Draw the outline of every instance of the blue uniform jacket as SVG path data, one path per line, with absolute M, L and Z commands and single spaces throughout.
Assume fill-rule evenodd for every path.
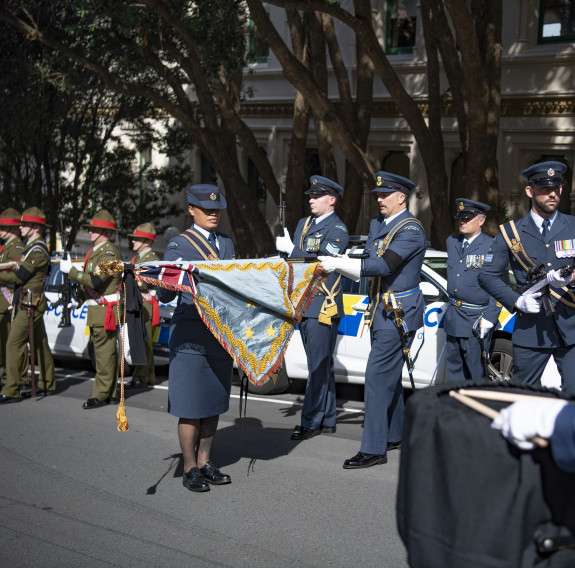
M 478 277 L 483 260 L 493 242 L 493 238 L 481 232 L 467 248 L 465 256 L 461 252 L 464 236 L 460 234 L 450 236 L 445 243 L 448 255 L 447 266 L 447 284 L 449 297 L 467 303 L 479 305 L 487 303 L 487 307 L 483 310 L 483 317 L 493 323 L 497 322 L 500 309 L 493 298 L 479 286 Z M 456 337 L 466 338 L 473 337 L 473 325 L 482 314 L 482 310 L 458 307 L 450 303 L 447 308 L 444 325 L 446 334 Z
M 555 424 L 553 433 L 550 439 L 551 447 L 553 456 L 559 468 L 569 472 L 575 472 L 575 404 L 567 404 L 558 415 Z
M 167 303 L 173 300 L 178 293 L 179 295 L 177 305 L 172 318 L 172 325 L 177 323 L 178 319 L 182 317 L 194 319 L 200 319 L 190 294 L 186 292 L 177 292 L 158 287 L 156 293 L 159 301 Z M 198 251 L 185 237 L 178 235 L 169 241 L 164 256 L 164 260 L 169 261 L 181 259 L 185 261 L 203 261 L 204 259 Z M 231 238 L 224 234 L 216 232 L 218 242 L 219 254 L 219 258 L 223 260 L 233 259 L 235 255 L 233 244 Z M 206 332 L 209 333 L 206 327 Z
M 398 231 L 387 249 L 393 252 L 394 263 L 391 267 L 378 253 L 381 247 L 381 242 L 394 226 L 407 218 L 415 218 L 407 209 L 404 213 L 393 219 L 389 225 L 384 224 L 385 218 L 381 215 L 371 220 L 369 233 L 364 251 L 370 256 L 362 260 L 362 276 L 377 277 L 382 277 L 381 292 L 391 290 L 397 293 L 410 290 L 419 286 L 421 270 L 427 245 L 425 233 L 417 223 L 409 223 Z M 405 322 L 409 331 L 415 331 L 423 326 L 424 306 L 424 300 L 420 290 L 398 301 L 403 309 Z M 383 302 L 379 301 L 372 325 L 372 330 L 396 328 L 393 312 L 385 312 L 383 308 Z
M 559 301 L 552 298 L 556 310 L 552 317 L 546 317 L 544 313 L 529 314 L 518 311 L 514 326 L 513 341 L 515 345 L 526 347 L 551 348 L 561 347 L 561 337 L 565 345 L 575 345 L 575 307 L 569 307 Z M 522 244 L 527 254 L 537 266 L 543 262 L 547 271 L 570 264 L 574 260 L 567 258 L 557 258 L 554 242 L 575 238 L 575 217 L 558 213 L 545 239 L 529 214 L 515 223 Z M 514 311 L 514 306 L 520 294 L 507 285 L 501 278 L 510 262 L 518 287 L 525 286 L 527 273 L 515 258 L 500 232 L 496 237 L 484 262 L 479 277 L 480 286 L 510 311 Z M 564 292 L 560 289 L 551 288 L 563 295 L 575 306 L 575 295 Z
M 317 224 L 312 225 L 306 233 L 304 249 L 299 247 L 302 233 L 307 218 L 300 219 L 294 234 L 293 242 L 295 246 L 289 258 L 315 258 L 319 255 L 325 255 L 344 254 L 349 242 L 348 230 L 343 222 L 334 212 Z M 320 287 L 304 314 L 304 317 L 318 318 L 325 300 L 325 294 Z M 341 292 L 336 297 L 337 313 L 333 318 L 340 318 L 344 317 L 343 296 Z M 325 287 L 331 291 L 340 273 L 332 272 L 325 281 Z M 341 281 L 339 287 L 341 291 Z

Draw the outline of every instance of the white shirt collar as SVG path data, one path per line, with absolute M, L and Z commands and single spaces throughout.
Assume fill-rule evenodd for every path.
M 315 219 L 315 224 L 320 224 L 318 223 L 328 217 L 334 213 L 334 211 L 330 211 L 330 212 L 321 216 L 313 218 Z
M 385 225 L 387 225 L 393 220 L 398 217 L 402 214 L 406 212 L 407 211 L 406 207 L 399 212 L 389 217 L 385 218 Z
M 207 239 L 209 238 L 210 232 L 194 224 L 193 227 L 199 232 Z M 214 230 L 214 234 L 216 237 L 216 242 L 217 240 L 217 235 L 215 231 Z
M 530 212 L 531 217 L 534 221 L 539 230 L 540 231 L 541 231 L 544 218 L 542 217 L 532 210 Z M 548 218 L 550 222 L 550 227 L 551 227 L 557 216 L 557 211 L 556 211 Z
M 464 236 L 463 242 L 463 244 L 466 240 L 468 244 L 471 244 L 481 233 L 481 231 L 475 235 L 470 238 L 465 238 Z

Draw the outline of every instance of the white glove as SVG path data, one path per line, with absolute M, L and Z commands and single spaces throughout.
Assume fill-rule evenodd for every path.
M 482 317 L 480 321 L 480 338 L 483 339 L 487 334 L 494 326 L 494 323 L 493 323 L 486 319 Z
M 516 303 L 517 308 L 523 312 L 532 314 L 540 312 L 541 308 L 540 300 L 538 299 L 541 295 L 541 292 L 536 292 L 532 294 L 523 293 L 518 299 Z
M 540 397 L 540 400 L 520 400 L 501 410 L 491 424 L 492 428 L 501 430 L 502 435 L 515 445 L 524 450 L 532 450 L 535 445 L 531 440 L 536 436 L 549 439 L 553 432 L 557 416 L 568 401 Z
M 76 299 L 72 298 L 71 298 L 70 302 L 67 304 L 67 308 L 71 309 L 75 309 L 79 307 L 79 304 Z
M 339 272 L 342 276 L 349 278 L 354 281 L 359 281 L 361 276 L 361 259 L 350 258 L 346 256 L 335 257 L 331 256 L 318 256 L 317 258 L 323 271 L 329 273 L 335 271 Z
M 295 248 L 291 238 L 287 229 L 288 228 L 284 228 L 284 235 L 276 237 L 276 249 L 280 252 L 286 253 L 290 255 L 294 248 Z
M 66 259 L 62 258 L 60 262 L 60 271 L 65 274 L 69 273 L 72 267 L 72 263 L 71 261 L 70 254 L 68 254 Z
M 547 273 L 547 280 L 549 284 L 554 287 L 559 288 L 568 284 L 573 280 L 573 274 L 569 274 L 569 275 L 565 277 L 561 276 L 560 269 L 552 270 Z

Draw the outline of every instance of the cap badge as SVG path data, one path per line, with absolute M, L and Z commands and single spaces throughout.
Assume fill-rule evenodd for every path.
M 217 198 L 216 194 L 212 192 L 210 195 L 210 199 L 213 201 L 215 201 Z
M 317 180 L 315 177 L 312 182 L 314 186 L 315 185 L 317 184 Z
M 553 168 L 549 168 L 547 171 L 548 176 L 554 176 L 555 174 L 555 170 Z
M 464 208 L 464 204 L 461 200 L 459 203 L 459 210 L 464 210 L 465 206 Z
M 379 176 L 377 178 L 377 186 L 381 186 L 382 184 L 382 178 L 383 177 Z

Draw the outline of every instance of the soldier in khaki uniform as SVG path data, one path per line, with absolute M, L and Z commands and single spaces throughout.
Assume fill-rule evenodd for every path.
M 121 259 L 119 251 L 109 240 L 117 230 L 114 218 L 107 210 L 102 210 L 95 214 L 90 223 L 86 225 L 93 247 L 87 254 L 82 271 L 73 266 L 69 258 L 61 260 L 60 267 L 63 273 L 68 273 L 70 280 L 80 283 L 80 294 L 87 302 L 88 307 L 87 320 L 96 360 L 96 374 L 91 396 L 83 405 L 84 409 L 98 408 L 116 399 L 118 369 L 117 342 L 119 322 L 117 299 L 117 293 L 120 277 L 93 274 L 101 262 Z
M 153 326 L 159 325 L 159 305 L 155 295 L 155 288 L 139 281 L 139 286 L 143 299 L 143 309 L 148 340 L 146 343 L 146 353 L 148 364 L 145 366 L 136 366 L 134 371 L 132 380 L 129 384 L 130 387 L 140 387 L 155 384 L 156 380 L 155 373 L 155 366 L 153 352 Z M 130 263 L 135 264 L 159 260 L 159 256 L 152 250 L 151 246 L 156 237 L 156 233 L 155 229 L 151 223 L 145 223 L 138 226 L 133 234 L 127 235 L 132 238 L 133 249 L 136 254 L 132 259 Z
M 23 367 L 25 367 L 28 354 L 29 320 L 27 307 L 31 308 L 33 316 L 34 342 L 42 387 L 39 392 L 51 393 L 55 391 L 54 363 L 48 343 L 42 314 L 49 308 L 43 289 L 43 285 L 50 266 L 50 255 L 48 247 L 42 240 L 42 233 L 47 225 L 44 213 L 36 206 L 23 211 L 20 229 L 22 238 L 26 240 L 26 246 L 14 270 L 0 274 L 0 284 L 11 284 L 15 286 L 14 295 L 15 313 L 12 318 L 12 323 L 6 346 L 6 382 L 0 395 L 0 403 L 20 401 L 19 392 Z
M 3 211 L 0 215 L 0 240 L 4 241 L 0 248 L 0 264 L 4 265 L 18 261 L 22 255 L 25 248 L 20 236 L 20 230 L 21 214 L 14 209 L 10 208 Z M 2 284 L 0 287 L 0 365 L 2 368 L 1 384 L 4 385 L 6 380 L 6 343 L 9 335 L 13 301 L 13 284 Z M 3 271 L 11 270 L 7 266 Z

